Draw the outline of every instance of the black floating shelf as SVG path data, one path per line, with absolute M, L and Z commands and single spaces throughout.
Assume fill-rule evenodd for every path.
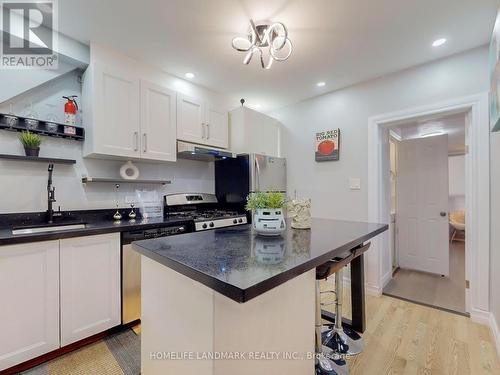
M 82 141 L 85 139 L 85 133 L 84 128 L 78 126 L 68 125 L 46 121 L 38 120 L 38 126 L 35 128 L 28 128 L 26 125 L 26 117 L 15 116 L 18 120 L 13 124 L 9 123 L 8 117 L 13 115 L 9 115 L 0 113 L 0 129 L 19 132 L 26 131 L 28 130 L 33 133 L 46 136 L 69 139 L 73 140 Z M 53 131 L 50 131 L 47 124 L 56 124 L 58 128 Z M 75 134 L 69 134 L 65 132 L 65 128 L 70 128 L 74 129 Z
M 76 164 L 76 160 L 70 159 L 53 158 L 45 157 L 38 157 L 19 155 L 0 154 L 0 159 L 4 159 L 20 161 L 37 162 L 49 163 L 54 164 Z
M 171 180 L 153 180 L 141 179 L 129 180 L 117 178 L 116 179 L 112 178 L 102 178 L 86 177 L 82 177 L 82 183 L 109 183 L 120 184 L 124 183 L 133 184 L 158 184 L 162 185 L 171 184 Z

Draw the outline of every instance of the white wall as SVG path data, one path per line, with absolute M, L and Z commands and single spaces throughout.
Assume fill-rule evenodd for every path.
M 367 125 L 369 117 L 487 91 L 489 87 L 488 76 L 488 52 L 485 46 L 464 53 L 347 88 L 289 106 L 273 112 L 272 115 L 283 123 L 283 154 L 288 160 L 288 188 L 291 193 L 296 190 L 303 195 L 312 198 L 312 216 L 362 221 L 368 218 L 367 178 L 368 174 L 367 151 Z M 340 127 L 341 131 L 340 161 L 318 163 L 314 162 L 314 135 L 316 131 Z M 370 269 L 370 260 L 368 260 L 367 283 L 378 286 L 378 271 Z M 361 190 L 349 190 L 349 177 L 361 177 Z M 382 276 L 391 270 L 382 269 Z M 390 262 L 382 261 L 385 266 L 390 267 Z M 390 257 L 388 249 L 383 254 Z
M 56 165 L 54 172 L 54 184 L 56 188 L 56 208 L 59 204 L 62 210 L 101 208 L 113 208 L 118 200 L 119 206 L 126 206 L 125 198 L 134 194 L 136 188 L 158 189 L 161 193 L 184 192 L 214 192 L 214 178 L 213 163 L 183 160 L 179 160 L 175 163 L 152 164 L 137 162 L 142 178 L 151 179 L 171 179 L 173 184 L 164 187 L 152 186 L 122 185 L 117 194 L 113 184 L 81 184 L 82 175 L 97 177 L 119 177 L 119 168 L 124 161 L 82 159 L 82 142 L 43 137 L 40 156 L 76 159 L 76 166 Z M 2 199 L 0 213 L 44 211 L 46 207 L 47 164 L 19 162 L 0 159 L 0 195 Z M 49 113 L 54 113 L 62 123 L 63 117 L 63 95 L 81 95 L 81 86 L 75 73 L 70 73 L 20 95 L 0 107 L 0 112 L 8 112 L 12 101 L 15 114 L 22 115 L 29 103 L 33 102 L 33 107 L 41 119 L 45 119 Z M 228 110 L 231 100 L 224 96 L 147 66 L 141 66 L 142 71 L 148 79 L 188 95 L 198 96 Z M 0 135 L 0 153 L 24 154 L 18 139 L 19 134 L 1 130 Z M 104 60 L 117 57 L 114 53 L 105 48 L 96 45 L 90 57 Z M 122 59 L 129 59 L 123 56 L 117 56 Z
M 465 209 L 465 155 L 458 155 L 456 156 L 450 156 L 448 159 L 449 183 L 449 209 L 450 211 L 454 210 Z
M 500 327 L 500 239 L 500 154 L 500 132 L 491 133 L 490 139 L 491 187 L 490 195 L 491 193 L 491 220 L 490 273 L 491 277 L 490 282 L 490 309 L 496 321 L 497 327 Z M 500 340 L 499 336 L 496 340 Z M 498 350 L 500 354 L 500 346 Z

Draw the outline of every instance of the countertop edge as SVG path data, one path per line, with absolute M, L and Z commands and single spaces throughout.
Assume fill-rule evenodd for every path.
M 177 225 L 189 223 L 189 221 L 183 220 L 178 221 L 147 223 L 142 223 L 140 222 L 132 224 L 118 224 L 115 226 L 110 226 L 86 228 L 70 230 L 58 231 L 32 234 L 14 235 L 0 238 L 0 246 L 9 245 L 56 240 L 62 239 L 95 235 L 113 233 L 117 233 L 146 229 L 151 229 L 171 225 Z
M 249 299 L 245 299 L 245 290 L 226 283 L 220 280 L 207 275 L 202 272 L 171 259 L 162 256 L 156 253 L 150 251 L 135 243 L 132 243 L 132 248 L 140 254 L 157 262 L 181 274 L 210 288 L 215 291 L 220 293 L 233 300 L 240 303 L 246 302 Z
M 372 238 L 384 232 L 389 228 L 388 224 L 383 224 L 383 226 L 341 246 L 326 253 L 320 257 L 316 258 L 264 281 L 245 289 L 240 288 L 222 281 L 181 263 L 160 255 L 141 246 L 135 243 L 133 245 L 133 249 L 142 255 L 147 257 L 187 277 L 202 284 L 227 297 L 239 303 L 245 303 L 286 282 L 322 264 L 332 258 L 336 253 L 354 248 L 362 244 Z

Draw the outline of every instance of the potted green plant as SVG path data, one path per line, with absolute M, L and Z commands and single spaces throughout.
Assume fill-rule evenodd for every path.
M 32 133 L 28 131 L 23 131 L 20 137 L 21 142 L 24 147 L 26 156 L 38 157 L 40 148 L 41 141 L 41 137 L 39 135 Z
M 287 201 L 286 196 L 278 192 L 256 192 L 248 195 L 247 199 L 246 210 L 253 212 L 253 228 L 258 234 L 272 236 L 281 234 L 286 229 L 286 225 L 283 211 L 286 207 Z

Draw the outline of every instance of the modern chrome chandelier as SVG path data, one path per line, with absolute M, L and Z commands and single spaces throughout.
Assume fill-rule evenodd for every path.
M 288 31 L 285 25 L 280 22 L 270 22 L 264 21 L 256 23 L 252 20 L 250 20 L 249 32 L 247 37 L 237 37 L 233 38 L 232 43 L 233 48 L 241 52 L 247 52 L 242 62 L 248 66 L 254 54 L 257 54 L 260 60 L 262 68 L 269 69 L 272 65 L 273 61 L 284 61 L 288 59 L 292 52 L 292 44 L 288 36 Z

